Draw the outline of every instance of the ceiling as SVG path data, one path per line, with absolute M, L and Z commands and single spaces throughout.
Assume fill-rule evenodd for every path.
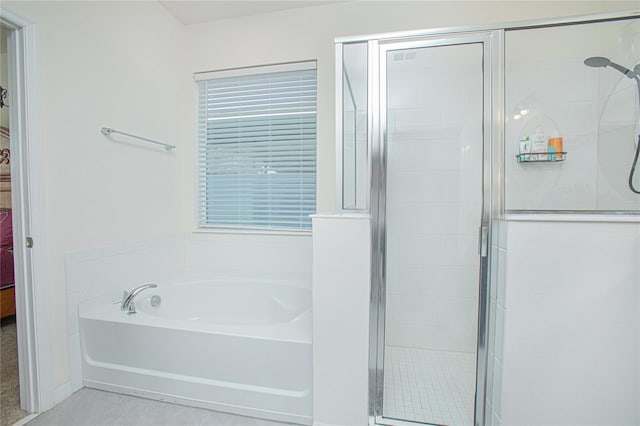
M 237 0 L 233 1 L 225 0 L 206 0 L 202 1 L 180 0 L 160 1 L 160 3 L 177 19 L 185 25 L 194 24 L 225 19 L 234 18 L 279 11 L 290 9 L 301 8 L 339 2 L 340 1 L 320 1 L 308 0 L 286 1 L 272 1 L 268 0 L 256 1 Z

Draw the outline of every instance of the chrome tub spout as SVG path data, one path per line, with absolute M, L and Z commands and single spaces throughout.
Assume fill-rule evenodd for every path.
M 136 311 L 134 301 L 135 297 L 141 292 L 149 288 L 153 288 L 157 287 L 157 284 L 147 284 L 139 286 L 133 289 L 130 293 L 125 291 L 124 293 L 123 300 L 121 306 L 121 310 L 125 311 L 129 314 L 133 314 L 137 312 Z

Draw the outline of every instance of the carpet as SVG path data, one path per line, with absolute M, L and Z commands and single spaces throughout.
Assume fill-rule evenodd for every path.
M 9 322 L 5 319 L 0 329 L 0 426 L 10 426 L 20 419 L 27 416 L 27 412 L 20 409 L 19 398 L 18 356 L 17 345 L 16 325 L 15 321 Z

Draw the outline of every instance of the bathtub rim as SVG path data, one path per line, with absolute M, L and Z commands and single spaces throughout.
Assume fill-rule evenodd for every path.
M 268 287 L 290 291 L 298 308 L 296 314 L 286 321 L 278 320 L 254 323 L 217 322 L 203 319 L 202 323 L 236 326 L 253 326 L 285 324 L 295 322 L 306 314 L 312 305 L 312 293 L 310 288 L 301 286 L 299 282 L 284 282 L 272 280 L 239 280 L 231 281 L 222 279 L 208 280 L 194 280 L 186 282 L 172 283 L 148 290 L 138 296 L 137 312 L 142 312 L 150 316 L 189 322 L 193 320 L 163 315 L 161 304 L 159 312 L 155 312 L 148 301 L 154 295 L 158 295 L 168 300 L 180 292 L 179 287 L 189 287 L 206 286 L 208 291 L 214 291 L 215 297 L 215 286 L 221 286 L 224 292 L 229 288 L 237 291 L 236 286 L 246 286 L 243 290 L 250 290 L 252 286 L 261 287 L 260 290 L 264 291 L 264 287 Z M 273 296 L 283 296 L 288 299 L 289 295 L 274 291 Z M 231 295 L 235 298 L 244 296 L 242 292 Z M 185 293 L 192 297 L 194 297 L 188 289 Z M 214 305 L 219 301 L 213 301 Z
M 119 304 L 122 299 L 122 290 L 115 290 L 78 304 L 78 316 L 79 326 L 83 319 L 115 322 L 123 324 L 161 328 L 168 328 L 174 330 L 200 332 L 210 334 L 218 334 L 268 340 L 275 340 L 293 343 L 312 344 L 312 301 L 310 297 L 308 308 L 293 321 L 269 324 L 256 325 L 216 324 L 156 316 L 142 311 L 130 315 L 120 310 Z M 166 284 L 158 284 L 158 289 L 190 284 L 198 284 L 214 282 L 234 282 L 265 283 L 294 288 L 308 290 L 311 297 L 311 289 L 300 285 L 304 281 L 286 281 L 217 277 L 213 279 L 196 279 L 188 281 L 173 282 Z

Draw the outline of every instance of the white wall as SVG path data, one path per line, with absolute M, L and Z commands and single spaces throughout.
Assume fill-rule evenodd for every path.
M 313 249 L 314 253 L 313 276 L 313 393 L 314 397 L 313 416 L 314 425 L 359 426 L 368 424 L 368 409 L 369 341 L 370 257 L 370 220 L 368 216 L 319 215 L 313 218 Z
M 627 425 L 640 423 L 640 373 L 639 369 L 640 349 L 640 268 L 640 222 L 538 222 L 534 217 L 533 221 L 509 221 L 507 234 L 504 315 L 503 323 L 504 340 L 496 338 L 495 357 L 502 353 L 500 373 L 494 376 L 502 390 L 495 412 L 503 425 L 558 425 L 562 424 Z
M 49 286 L 55 381 L 57 387 L 63 386 L 70 378 L 67 356 L 67 335 L 65 289 L 64 253 L 70 250 L 103 246 L 118 242 L 142 239 L 177 232 L 185 222 L 179 196 L 181 159 L 186 141 L 182 133 L 188 118 L 182 110 L 184 89 L 175 82 L 184 77 L 182 57 L 183 27 L 156 2 L 3 2 L 3 6 L 37 24 L 40 36 L 39 59 L 42 94 L 42 121 L 45 169 Z M 111 142 L 100 133 L 100 126 L 108 126 L 177 144 L 175 152 L 135 144 Z
M 311 235 L 273 235 L 220 233 L 215 235 L 210 235 L 203 233 L 190 235 L 187 241 L 185 260 L 185 267 L 189 274 L 257 279 L 261 278 L 297 282 L 308 289 L 311 285 L 312 245 Z

